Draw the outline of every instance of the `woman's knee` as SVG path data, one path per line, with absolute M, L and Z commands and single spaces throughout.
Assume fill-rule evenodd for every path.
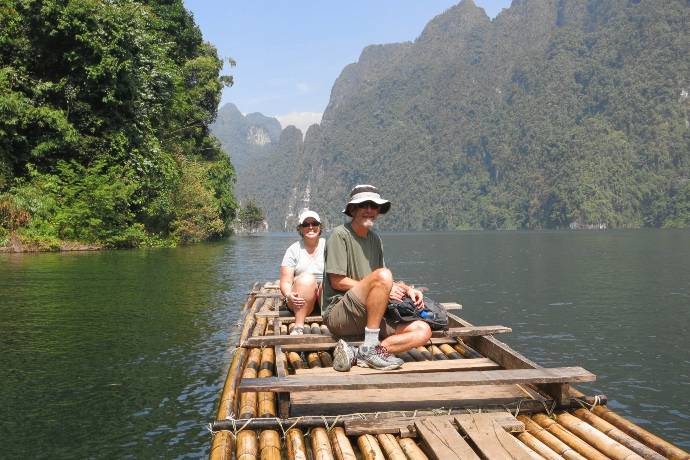
M 317 284 L 316 278 L 313 274 L 304 272 L 293 279 L 293 288 L 306 289 L 315 289 Z

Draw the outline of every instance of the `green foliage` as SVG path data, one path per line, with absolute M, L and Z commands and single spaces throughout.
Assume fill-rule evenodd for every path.
M 260 229 L 264 221 L 264 213 L 256 204 L 253 200 L 249 200 L 246 205 L 241 208 L 238 214 L 238 221 L 241 231 L 247 231 L 251 232 Z
M 175 241 L 196 241 L 226 233 L 213 220 L 217 217 L 225 228 L 234 215 L 235 204 L 232 192 L 233 169 L 207 127 L 215 118 L 220 91 L 228 79 L 219 75 L 222 64 L 213 47 L 202 42 L 201 34 L 181 0 L 165 1 L 47 0 L 42 2 L 8 1 L 0 10 L 0 175 L 0 189 L 17 198 L 32 218 L 20 231 L 24 238 L 80 241 L 110 247 L 125 247 Z M 177 193 L 189 190 L 209 191 L 207 206 L 218 211 L 213 219 L 205 207 L 198 208 L 200 228 L 185 234 L 182 222 L 194 221 L 194 208 Z M 186 171 L 184 166 L 198 162 L 198 168 Z M 205 221 L 212 230 L 204 229 Z

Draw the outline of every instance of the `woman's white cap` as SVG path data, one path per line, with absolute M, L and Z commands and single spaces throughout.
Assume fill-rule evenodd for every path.
M 310 217 L 314 219 L 319 223 L 321 222 L 319 215 L 314 211 L 310 210 L 306 210 L 299 215 L 299 223 L 300 225 L 304 223 L 306 219 Z

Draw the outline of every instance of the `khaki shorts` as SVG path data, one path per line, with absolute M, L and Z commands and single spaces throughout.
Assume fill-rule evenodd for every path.
M 323 323 L 327 326 L 332 334 L 339 337 L 363 336 L 365 330 L 367 317 L 364 303 L 349 290 L 334 304 L 323 319 Z M 382 339 L 395 333 L 395 327 L 391 325 L 383 318 L 380 325 L 380 338 Z

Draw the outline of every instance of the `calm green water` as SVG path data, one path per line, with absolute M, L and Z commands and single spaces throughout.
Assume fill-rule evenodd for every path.
M 236 340 L 238 311 L 254 281 L 277 279 L 280 256 L 296 235 L 273 235 L 235 238 L 223 243 L 172 249 L 63 254 L 0 255 L 0 458 L 196 458 L 206 456 L 210 437 L 205 426 L 215 415 L 215 403 L 224 380 L 231 344 Z M 690 333 L 690 231 L 608 232 L 471 233 L 449 234 L 386 234 L 384 240 L 387 262 L 397 277 L 430 288 L 429 295 L 441 301 L 458 301 L 464 305 L 463 317 L 476 324 L 504 324 L 515 331 L 500 338 L 544 366 L 581 365 L 599 376 L 587 389 L 609 395 L 610 406 L 656 433 L 686 448 L 690 448 L 690 355 L 687 338 Z

